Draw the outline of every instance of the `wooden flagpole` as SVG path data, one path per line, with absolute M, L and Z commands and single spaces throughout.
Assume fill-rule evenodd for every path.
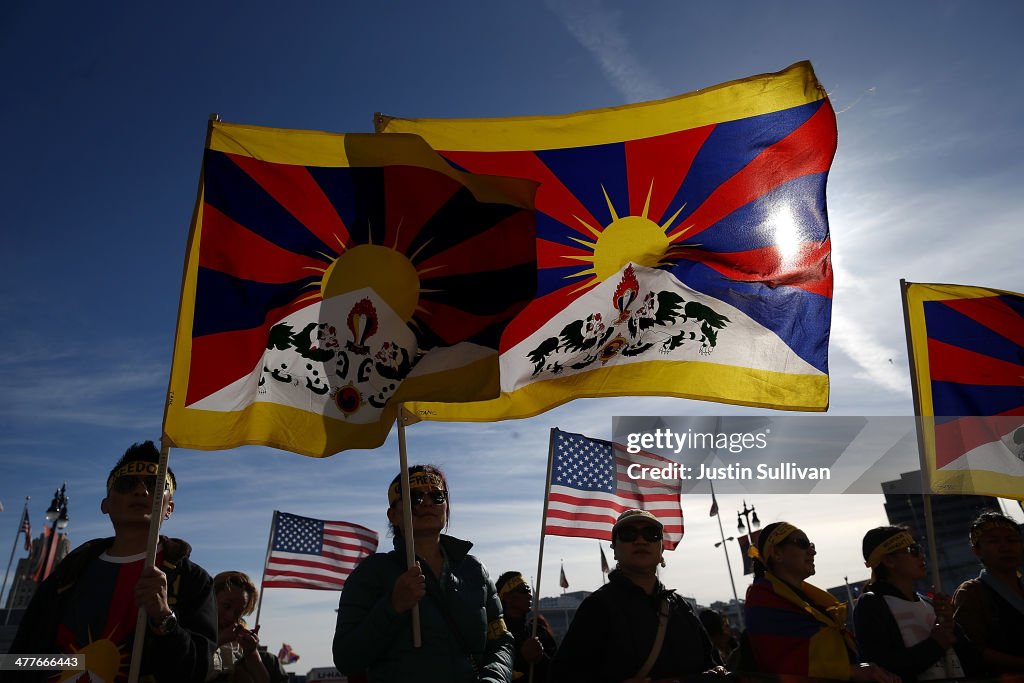
M 406 418 L 407 412 L 403 403 L 398 405 L 398 435 L 400 462 L 400 471 L 402 496 L 403 530 L 407 569 L 412 567 L 416 564 L 410 489 L 410 481 L 405 432 Z M 417 648 L 421 647 L 421 637 L 419 603 L 412 607 L 411 613 L 413 637 L 413 646 Z
M 929 559 L 931 566 L 932 581 L 935 592 L 941 592 L 941 581 L 931 501 L 932 481 L 931 471 L 926 455 L 923 436 L 922 412 L 919 388 L 917 378 L 917 370 L 911 333 L 908 297 L 907 298 L 908 282 L 901 278 L 900 282 L 908 355 L 908 361 L 911 379 L 913 402 L 923 489 L 922 494 Z M 946 678 L 952 678 L 952 662 L 948 649 L 944 661 Z
M 166 481 L 169 457 L 169 446 L 165 438 L 162 437 L 160 455 L 154 488 L 151 509 L 151 516 L 144 568 L 154 567 L 162 519 L 164 492 L 164 482 Z M 139 608 L 137 618 L 130 666 L 128 683 L 138 683 L 142 653 L 147 629 L 147 615 L 144 608 Z

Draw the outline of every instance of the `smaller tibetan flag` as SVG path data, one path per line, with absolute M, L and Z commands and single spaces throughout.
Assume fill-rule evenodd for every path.
M 915 385 L 922 422 L 923 453 L 934 493 L 984 494 L 1020 499 L 1024 490 L 1024 294 L 964 285 L 906 283 L 904 291 Z
M 530 181 L 468 174 L 455 170 L 417 136 L 346 135 L 213 123 L 210 129 L 187 254 L 164 431 L 168 445 L 208 450 L 258 443 L 319 458 L 350 448 L 374 448 L 384 443 L 402 402 L 413 400 L 472 401 L 498 396 L 498 342 L 507 323 L 531 301 L 537 285 L 533 198 L 536 185 Z
M 744 575 L 753 573 L 752 557 L 750 557 L 749 550 L 751 542 L 756 546 L 760 532 L 760 530 L 751 531 L 749 542 L 746 534 L 736 537 L 741 554 Z
M 327 521 L 275 511 L 271 549 L 266 563 L 263 588 L 300 588 L 322 590 L 341 590 L 346 579 L 361 560 L 376 551 L 378 544 L 378 533 L 357 524 L 339 521 Z
M 289 644 L 283 642 L 281 649 L 279 650 L 278 657 L 282 664 L 291 664 L 299 660 L 300 656 L 295 652 Z
M 564 569 L 564 565 L 562 565 L 560 572 L 560 587 L 564 590 L 569 589 L 569 583 L 565 574 Z

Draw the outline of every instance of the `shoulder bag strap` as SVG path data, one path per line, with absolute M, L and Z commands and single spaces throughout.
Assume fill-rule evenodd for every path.
M 669 618 L 669 603 L 668 598 L 663 598 L 660 605 L 659 619 L 658 628 L 652 648 L 646 660 L 640 670 L 635 674 L 635 678 L 645 678 L 652 669 L 662 650 L 668 622 Z

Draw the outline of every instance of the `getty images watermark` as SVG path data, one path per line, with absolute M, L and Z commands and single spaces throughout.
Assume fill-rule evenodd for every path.
M 920 426 L 914 417 L 819 416 L 723 417 L 613 417 L 613 441 L 628 454 L 627 476 L 636 480 L 671 480 L 680 482 L 682 492 L 709 492 L 709 481 L 718 493 L 921 493 L 919 433 L 934 431 L 938 439 L 959 422 L 961 429 L 975 437 L 985 428 L 992 438 L 980 439 L 961 458 L 940 443 L 940 456 L 944 457 L 936 481 L 972 475 L 981 464 L 999 472 L 1024 472 L 1024 432 L 1020 431 L 1023 418 L 942 418 L 942 424 L 922 418 Z M 951 442 L 960 443 L 963 438 L 954 434 Z

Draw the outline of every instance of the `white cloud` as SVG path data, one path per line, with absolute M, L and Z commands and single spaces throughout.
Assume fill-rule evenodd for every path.
M 609 9 L 600 2 L 585 2 L 578 0 L 546 0 L 547 7 L 557 14 L 573 37 L 596 59 L 602 71 L 609 81 L 629 103 L 667 97 L 669 94 L 656 78 L 634 55 L 622 30 L 621 24 L 622 14 L 619 10 Z

